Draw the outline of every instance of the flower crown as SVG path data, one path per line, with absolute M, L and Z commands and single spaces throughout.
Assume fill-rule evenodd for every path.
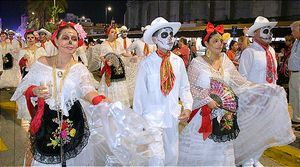
M 78 46 L 82 46 L 84 42 L 84 40 L 83 42 L 84 38 L 88 35 L 87 34 L 84 30 L 80 24 L 76 24 L 72 22 L 69 22 L 61 21 L 58 28 L 52 35 L 51 40 L 53 44 L 57 47 L 57 45 L 55 43 L 55 38 L 57 38 L 58 32 L 63 28 L 67 26 L 69 26 L 75 29 L 78 34 L 79 38 L 78 42 Z

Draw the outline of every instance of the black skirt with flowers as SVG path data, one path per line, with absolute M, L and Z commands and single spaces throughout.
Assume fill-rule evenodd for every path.
M 33 157 L 36 161 L 46 164 L 54 164 L 61 163 L 61 143 L 63 143 L 63 159 L 67 160 L 75 157 L 81 152 L 88 142 L 88 139 L 90 134 L 88 124 L 80 102 L 76 101 L 69 111 L 69 117 L 63 116 L 62 131 L 60 129 L 58 115 L 61 116 L 61 113 L 50 109 L 48 105 L 45 102 L 45 109 L 44 114 L 42 120 L 42 124 L 39 130 L 35 135 L 31 136 L 31 140 Z

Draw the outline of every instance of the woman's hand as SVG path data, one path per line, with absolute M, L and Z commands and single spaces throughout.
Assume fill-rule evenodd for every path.
M 102 102 L 111 103 L 112 103 L 112 100 L 110 98 L 106 98 L 102 100 Z
M 188 121 L 191 113 L 192 112 L 188 109 L 186 109 L 182 112 L 181 113 L 179 117 L 180 122 L 184 122 Z
M 34 94 L 35 95 L 39 98 L 43 98 L 45 99 L 50 98 L 50 95 L 49 90 L 47 86 L 38 86 L 32 89 L 32 90 Z
M 214 109 L 218 108 L 219 107 L 218 103 L 213 100 L 211 101 L 207 104 L 209 108 Z

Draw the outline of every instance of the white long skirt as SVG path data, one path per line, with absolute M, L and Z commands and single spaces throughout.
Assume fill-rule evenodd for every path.
M 120 101 L 124 106 L 129 107 L 130 107 L 129 95 L 128 88 L 128 84 L 126 80 L 122 81 L 115 82 L 111 82 L 111 85 L 108 87 L 106 84 L 104 80 L 105 78 L 105 76 L 103 76 L 100 82 L 100 87 L 99 85 L 98 92 L 101 94 L 105 94 L 106 97 L 110 98 L 113 102 Z
M 231 141 L 223 142 L 219 143 L 207 138 L 204 142 L 202 133 L 198 132 L 202 122 L 202 117 L 198 112 L 191 121 L 184 129 L 180 137 L 179 152 L 179 160 L 178 165 L 183 166 L 235 166 L 234 151 L 233 142 Z

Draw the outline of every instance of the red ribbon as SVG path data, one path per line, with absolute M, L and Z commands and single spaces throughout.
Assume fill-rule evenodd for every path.
M 108 87 L 109 87 L 111 83 L 110 84 L 110 80 L 112 72 L 110 66 L 108 65 L 108 61 L 104 61 L 106 62 L 103 64 L 105 64 L 103 68 L 101 70 L 100 75 L 101 79 L 103 75 L 105 72 L 105 81 Z
M 33 113 L 34 107 L 32 103 L 31 102 L 31 97 L 36 97 L 36 96 L 33 92 L 33 88 L 38 87 L 34 85 L 32 85 L 28 88 L 27 89 L 24 94 L 25 96 L 27 107 L 31 116 L 32 117 L 33 117 Z
M 38 103 L 37 101 L 38 107 L 36 114 L 34 116 L 33 110 L 34 112 L 34 107 L 32 103 L 31 102 L 31 97 L 36 97 L 36 96 L 33 92 L 33 88 L 38 87 L 34 85 L 31 85 L 25 92 L 24 94 L 26 99 L 27 107 L 29 111 L 32 118 L 33 118 L 30 125 L 30 131 L 32 135 L 36 134 L 36 133 L 39 129 L 41 125 L 42 121 L 42 117 L 44 113 L 44 106 L 45 102 L 43 98 L 38 98 Z
M 102 100 L 106 98 L 104 95 L 97 95 L 99 96 L 95 96 L 92 100 L 92 104 L 95 105 L 99 104 Z
M 203 133 L 203 140 L 206 140 L 208 137 L 212 132 L 212 128 L 211 115 L 212 109 L 209 108 L 208 105 L 206 105 L 201 108 L 202 114 L 202 121 L 201 126 L 198 131 L 199 133 Z M 198 114 L 198 112 L 200 108 L 196 108 L 198 109 L 193 110 L 188 121 L 189 123 L 195 115 L 197 112 Z
M 22 68 L 26 67 L 26 63 L 28 60 L 24 57 L 22 57 L 19 62 L 20 70 L 22 74 Z
M 38 103 L 37 101 L 38 107 L 37 111 L 32 121 L 31 122 L 30 127 L 30 131 L 32 135 L 36 134 L 40 127 L 42 122 L 42 118 L 44 113 L 44 109 L 45 101 L 43 98 L 38 98 Z
M 53 33 L 51 37 L 51 41 L 54 45 L 54 46 L 58 47 L 57 46 L 55 42 L 55 38 L 56 40 L 59 31 L 63 28 L 67 26 L 69 26 L 75 29 L 74 27 L 76 24 L 72 22 L 69 22 L 61 21 L 57 30 L 54 32 Z M 82 46 L 84 42 L 82 38 L 79 37 L 78 43 L 78 47 Z
M 207 34 L 206 35 L 204 39 L 204 41 L 208 41 L 208 39 L 212 32 L 213 33 L 215 31 L 216 31 L 221 34 L 225 33 L 224 32 L 224 27 L 223 25 L 219 25 L 215 27 L 214 26 L 212 23 L 208 22 L 206 29 Z
M 209 108 L 208 105 L 204 105 L 206 106 L 203 106 L 201 112 L 202 110 L 202 123 L 200 129 L 198 131 L 199 133 L 203 133 L 203 140 L 206 140 L 210 135 L 212 132 L 212 126 L 211 115 L 212 109 Z

